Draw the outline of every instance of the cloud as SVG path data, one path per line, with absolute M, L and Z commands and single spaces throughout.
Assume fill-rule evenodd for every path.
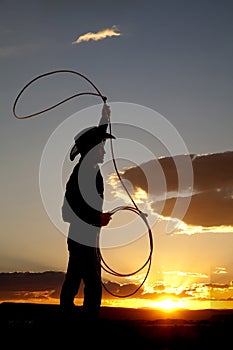
M 19 301 L 23 300 L 25 301 L 29 300 L 40 301 L 48 302 L 55 299 L 59 299 L 60 289 L 62 285 L 64 278 L 64 273 L 51 271 L 39 273 L 22 272 L 6 273 L 0 273 L 0 301 L 4 301 L 11 300 Z
M 175 160 L 178 161 L 182 168 L 182 160 L 185 168 L 185 158 L 190 157 L 192 161 L 194 181 L 189 205 L 187 211 L 182 219 L 186 224 L 198 226 L 209 227 L 233 226 L 233 150 L 228 152 L 200 155 L 181 155 L 173 157 L 165 157 L 149 161 L 141 165 L 124 170 L 121 174 L 122 178 L 130 181 L 136 193 L 139 188 L 147 193 L 148 197 L 147 201 L 151 203 L 151 209 L 155 214 L 159 214 L 165 217 L 169 217 L 173 215 L 173 210 L 178 198 L 181 204 L 183 199 L 185 206 L 187 188 L 179 189 L 178 179 Z M 166 183 L 166 189 L 160 186 L 159 178 L 161 175 L 160 169 L 162 169 L 164 178 Z M 153 170 L 153 174 L 149 178 L 155 179 L 148 186 L 146 174 L 151 174 Z M 160 167 L 155 165 L 159 163 Z
M 187 277 L 198 278 L 208 278 L 208 275 L 202 273 L 196 272 L 179 271 L 168 271 L 163 273 L 166 275 L 174 275 Z
M 63 272 L 48 271 L 44 272 L 24 272 L 4 273 L 0 273 L 0 301 L 24 301 L 47 302 L 56 302 L 59 300 L 60 292 L 65 275 Z M 131 283 L 121 284 L 109 281 L 105 282 L 106 288 L 115 294 L 122 295 L 128 294 L 133 292 L 137 289 L 137 284 Z M 103 293 L 103 298 L 113 299 L 113 297 L 104 288 Z M 77 298 L 83 298 L 83 284 L 81 283 L 80 289 Z M 141 292 L 138 292 L 137 295 L 140 296 Z
M 227 274 L 226 268 L 224 267 L 216 267 L 215 271 L 213 271 L 213 274 L 218 274 L 216 275 L 223 274 Z
M 47 271 L 48 272 L 36 273 L 29 272 L 7 273 L 0 273 L 0 302 L 10 301 L 19 302 L 52 303 L 59 303 L 59 299 L 60 291 L 65 275 L 63 272 Z M 151 286 L 145 285 L 134 294 L 134 298 L 152 300 L 159 300 L 168 297 L 191 298 L 197 300 L 209 299 L 209 298 L 217 296 L 217 300 L 232 300 L 232 282 L 216 283 L 195 283 L 184 286 L 175 284 L 175 286 L 163 282 L 159 282 Z M 137 284 L 132 282 L 124 284 L 110 281 L 104 281 L 105 286 L 109 291 L 115 295 L 121 296 L 134 293 L 138 286 Z M 118 299 L 103 289 L 103 300 L 115 300 Z M 184 277 L 199 277 L 203 278 L 203 275 L 198 273 L 184 273 Z M 77 298 L 83 299 L 83 284 L 77 296 Z M 181 274 L 177 271 L 170 272 L 178 276 Z
M 0 58 L 4 58 L 15 57 L 25 55 L 29 53 L 34 53 L 40 50 L 43 47 L 39 44 L 37 44 L 31 43 L 33 44 L 27 43 L 29 44 L 22 44 L 0 47 Z
M 82 42 L 86 42 L 91 40 L 96 41 L 102 40 L 108 37 L 119 36 L 123 35 L 118 31 L 118 28 L 114 25 L 110 28 L 103 29 L 95 33 L 91 32 L 89 32 L 80 36 L 76 39 L 77 40 L 71 43 L 74 44 L 78 44 Z

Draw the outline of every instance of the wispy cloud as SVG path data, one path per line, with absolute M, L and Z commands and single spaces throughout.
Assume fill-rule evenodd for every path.
M 118 27 L 114 25 L 110 28 L 103 29 L 97 32 L 89 32 L 80 36 L 76 39 L 77 40 L 71 43 L 74 44 L 78 44 L 82 42 L 86 42 L 91 40 L 96 41 L 102 40 L 108 37 L 119 36 L 123 35 L 119 32 Z
M 29 53 L 33 53 L 42 49 L 40 44 L 29 43 L 27 44 L 21 44 L 2 47 L 0 47 L 0 58 L 4 58 L 15 57 L 28 54 Z

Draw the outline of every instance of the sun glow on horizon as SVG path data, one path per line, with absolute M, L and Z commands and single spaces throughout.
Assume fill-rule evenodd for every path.
M 170 312 L 180 309 L 186 308 L 182 300 L 176 300 L 171 298 L 167 298 L 165 299 L 160 300 L 156 301 L 153 301 L 148 303 L 148 307 L 149 307 L 162 310 L 166 312 Z
M 175 313 L 181 310 L 190 310 L 223 309 L 233 309 L 233 300 L 223 301 L 214 300 L 216 301 L 206 300 L 190 300 L 175 299 L 171 297 L 166 298 L 157 300 L 149 300 L 140 298 L 120 299 L 102 299 L 102 307 L 124 308 L 137 309 L 160 310 L 161 312 L 168 313 Z M 4 299 L 3 297 L 0 301 L 0 304 L 5 302 L 8 303 L 23 303 L 42 304 L 59 305 L 59 299 L 49 297 L 48 299 L 42 298 L 33 298 L 22 296 L 17 298 L 10 298 Z M 82 306 L 82 298 L 75 298 L 75 306 Z

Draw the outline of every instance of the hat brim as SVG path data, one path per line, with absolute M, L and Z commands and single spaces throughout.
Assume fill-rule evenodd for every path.
M 70 159 L 72 162 L 79 153 L 79 151 L 77 145 L 75 144 L 72 148 L 70 152 Z
M 102 140 L 109 139 L 116 139 L 114 136 L 106 132 L 102 135 L 100 136 L 102 136 Z

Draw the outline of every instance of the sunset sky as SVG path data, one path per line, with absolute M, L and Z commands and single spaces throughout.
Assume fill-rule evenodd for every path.
M 139 307 L 232 308 L 233 304 L 233 116 L 232 82 L 233 78 L 233 24 L 232 19 L 233 5 L 231 1 L 202 0 L 108 1 L 61 1 L 11 0 L 0 2 L 1 120 L 1 195 L 0 300 L 28 300 L 37 302 L 58 303 L 59 292 L 67 263 L 67 253 L 65 227 L 56 219 L 60 206 L 58 188 L 65 180 L 73 166 L 66 157 L 74 136 L 82 126 L 95 124 L 101 113 L 102 101 L 94 96 L 84 96 L 71 100 L 44 114 L 24 120 L 17 120 L 12 113 L 13 104 L 19 92 L 29 81 L 44 73 L 61 69 L 79 72 L 86 76 L 107 96 L 110 107 L 113 132 L 117 137 L 114 152 L 124 182 L 138 206 L 147 214 L 153 237 L 153 252 L 149 274 L 140 291 L 129 297 L 121 297 L 133 292 L 144 278 L 148 265 L 137 274 L 127 277 L 116 277 L 103 272 L 105 286 L 120 297 L 114 297 L 104 290 L 103 305 Z M 134 213 L 120 211 L 114 214 L 110 225 L 103 232 L 103 256 L 112 269 L 126 275 L 140 268 L 147 259 L 150 252 L 149 236 L 145 223 Z M 72 74 L 58 74 L 39 80 L 27 90 L 20 100 L 16 111 L 21 115 L 35 113 L 79 92 L 94 90 L 87 82 Z M 117 178 L 111 159 L 110 143 L 107 143 L 107 162 L 102 168 L 106 181 L 106 211 L 121 205 L 133 205 Z

